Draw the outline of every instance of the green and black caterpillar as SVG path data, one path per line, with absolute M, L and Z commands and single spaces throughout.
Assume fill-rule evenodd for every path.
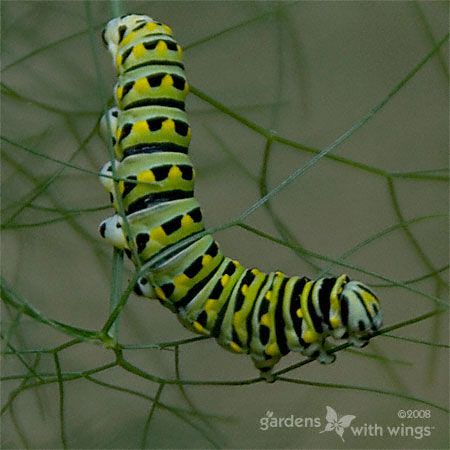
M 281 272 L 264 273 L 255 268 L 247 269 L 237 261 L 223 255 L 212 235 L 203 233 L 204 227 L 200 206 L 194 196 L 194 169 L 187 154 L 191 133 L 185 110 L 185 99 L 189 89 L 184 70 L 181 46 L 173 39 L 170 27 L 143 15 L 127 15 L 110 21 L 103 32 L 104 43 L 112 54 L 118 77 L 114 93 L 116 105 L 106 113 L 103 119 L 103 127 L 114 148 L 115 159 L 102 168 L 101 181 L 110 193 L 113 206 L 123 212 L 103 221 L 100 226 L 100 234 L 116 247 L 124 250 L 135 264 L 142 265 L 163 251 L 169 255 L 140 278 L 135 289 L 138 294 L 157 299 L 176 313 L 183 325 L 194 332 L 215 337 L 221 346 L 235 353 L 249 354 L 262 375 L 269 379 L 273 366 L 290 351 L 296 351 L 325 363 L 334 362 L 335 356 L 326 352 L 325 338 L 344 339 L 359 347 L 366 344 L 372 333 L 380 328 L 382 321 L 379 301 L 370 289 L 358 281 L 352 281 L 345 275 L 314 280 L 304 277 L 289 277 Z M 171 253 L 166 250 L 188 238 L 186 245 Z M 116 195 L 120 195 L 122 208 L 118 208 Z

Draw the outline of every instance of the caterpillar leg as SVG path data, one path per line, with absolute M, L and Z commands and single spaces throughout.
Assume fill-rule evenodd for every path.
M 139 296 L 142 296 L 151 299 L 157 299 L 157 297 L 154 289 L 146 277 L 142 277 L 138 279 L 134 288 L 134 292 Z
M 316 358 L 319 362 L 319 363 L 324 365 L 333 363 L 336 359 L 336 355 L 328 353 L 327 349 L 325 347 L 325 338 L 323 338 L 321 342 L 319 344 L 318 353 L 316 357 Z
M 99 229 L 101 236 L 115 247 L 121 249 L 127 249 L 128 247 L 125 237 L 122 225 L 123 222 L 121 217 L 118 214 L 106 219 L 100 224 Z M 142 277 L 137 280 L 134 291 L 137 295 L 152 299 L 157 298 L 153 287 L 146 277 Z
M 366 337 L 362 338 L 363 337 L 351 336 L 348 338 L 348 342 L 352 344 L 354 346 L 358 348 L 362 348 L 368 345 L 369 341 L 370 340 Z
M 336 359 L 336 355 L 328 353 L 326 350 L 322 349 L 319 353 L 317 359 L 320 363 L 321 364 L 329 364 L 333 363 Z
M 271 383 L 275 381 L 272 371 L 273 367 L 280 361 L 281 356 L 273 357 L 269 359 L 265 359 L 264 356 L 258 356 L 252 355 L 252 360 L 255 366 L 260 372 L 260 376 L 266 380 L 267 382 Z
M 117 214 L 110 217 L 101 222 L 99 226 L 99 230 L 100 234 L 106 241 L 110 243 L 115 247 L 119 249 L 128 249 L 127 241 L 124 233 L 123 226 L 123 219 Z
M 327 352 L 322 343 L 318 342 L 313 343 L 306 348 L 302 348 L 292 349 L 294 351 L 299 352 L 303 355 L 310 358 L 314 358 L 318 360 L 322 364 L 330 364 L 334 362 L 336 358 L 336 356 Z
M 119 113 L 119 108 L 113 107 L 105 113 L 101 120 L 100 125 L 101 133 L 106 140 L 112 139 L 112 145 L 114 146 L 116 142 L 115 137 L 117 126 L 117 121 Z M 100 181 L 106 190 L 110 194 L 110 198 L 114 207 L 114 181 L 112 177 L 113 175 L 112 169 L 114 163 L 114 168 L 117 169 L 119 162 L 115 159 L 113 162 L 109 161 L 100 169 Z
M 114 162 L 109 161 L 103 165 L 103 166 L 100 170 L 100 176 L 99 176 L 101 184 L 103 185 L 106 191 L 110 193 L 111 196 L 115 195 L 114 194 L 114 184 L 112 168 L 112 167 L 114 163 L 114 168 L 117 168 L 119 163 L 116 159 Z
M 106 140 L 112 139 L 112 144 L 115 145 L 115 137 L 116 135 L 118 118 L 120 110 L 116 107 L 113 107 L 106 112 L 102 117 L 100 123 L 100 130 L 103 137 Z

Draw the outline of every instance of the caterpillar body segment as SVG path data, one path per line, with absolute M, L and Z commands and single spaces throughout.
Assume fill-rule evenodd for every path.
M 289 277 L 281 272 L 264 273 L 255 268 L 247 269 L 238 262 L 224 255 L 211 235 L 202 233 L 205 229 L 201 209 L 194 195 L 195 172 L 188 154 L 191 132 L 185 108 L 185 99 L 189 89 L 184 70 L 181 47 L 173 38 L 170 28 L 146 16 L 130 15 L 109 21 L 103 33 L 104 42 L 112 54 L 118 77 L 114 92 L 116 106 L 108 111 L 102 121 L 102 129 L 113 145 L 116 160 L 102 167 L 101 182 L 110 194 L 113 207 L 118 211 L 118 194 L 126 217 L 128 227 L 124 227 L 124 218 L 117 214 L 101 223 L 100 234 L 113 245 L 125 250 L 131 258 L 131 246 L 135 249 L 141 266 L 162 252 L 169 254 L 137 281 L 136 294 L 158 299 L 176 314 L 183 325 L 194 332 L 215 338 L 222 347 L 235 353 L 249 354 L 262 375 L 270 380 L 272 367 L 287 353 L 294 350 L 325 364 L 334 362 L 335 356 L 327 352 L 326 338 L 343 339 L 357 346 L 364 346 L 371 334 L 379 329 L 382 321 L 379 300 L 367 286 L 344 275 L 314 280 L 304 277 Z M 190 242 L 180 246 L 188 237 Z

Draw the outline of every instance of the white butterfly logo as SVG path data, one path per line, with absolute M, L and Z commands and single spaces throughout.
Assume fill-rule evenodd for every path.
M 345 415 L 339 418 L 335 410 L 329 406 L 326 406 L 327 411 L 326 418 L 327 423 L 324 430 L 323 429 L 320 433 L 332 431 L 334 430 L 341 438 L 343 442 L 345 442 L 343 436 L 344 430 L 349 427 L 351 423 L 357 416 L 351 415 Z

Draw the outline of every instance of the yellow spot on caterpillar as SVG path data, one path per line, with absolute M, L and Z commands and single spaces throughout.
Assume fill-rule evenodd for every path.
M 137 180 L 138 182 L 147 183 L 153 183 L 155 182 L 155 178 L 154 174 L 152 170 L 145 170 L 137 174 Z
M 205 266 L 209 265 L 212 259 L 211 255 L 205 255 L 207 254 L 203 255 L 202 260 L 202 265 Z
M 116 90 L 116 97 L 118 101 L 119 99 L 119 102 L 122 98 L 123 92 L 123 88 L 122 86 L 118 86 Z
M 138 38 L 138 33 L 134 31 L 128 31 L 126 37 L 128 38 L 127 41 L 130 42 L 136 40 L 137 36 Z M 122 39 L 121 43 L 119 44 L 122 48 L 123 47 L 123 43 L 124 39 Z
M 184 215 L 181 220 L 181 226 L 183 227 L 187 227 L 192 226 L 194 222 L 192 218 L 188 215 Z
M 215 311 L 217 307 L 217 300 L 211 299 L 209 299 L 205 304 L 204 309 L 207 313 L 213 311 Z
M 143 94 L 150 88 L 149 84 L 146 78 L 141 78 L 137 80 L 136 80 L 134 84 L 134 88 L 138 93 Z
M 254 267 L 251 271 L 252 274 L 256 276 L 257 275 L 261 273 L 259 269 L 255 268 Z
M 144 57 L 147 51 L 142 43 L 139 43 L 133 47 L 132 53 L 133 55 L 136 59 L 139 59 Z
M 174 180 L 180 178 L 182 175 L 182 173 L 179 167 L 177 166 L 172 166 L 169 171 L 168 176 L 169 179 Z
M 303 318 L 303 313 L 301 308 L 298 308 L 296 312 L 297 317 L 299 318 Z
M 164 131 L 169 132 L 173 132 L 175 128 L 175 124 L 173 120 L 171 119 L 167 119 L 162 123 L 161 130 Z
M 150 235 L 152 240 L 155 240 L 160 242 L 163 243 L 166 237 L 166 235 L 162 227 L 160 226 L 151 230 Z
M 241 291 L 244 296 L 247 294 L 248 290 L 248 285 L 244 284 L 241 288 Z
M 122 180 L 118 182 L 118 190 L 120 194 L 123 194 L 124 190 L 125 190 L 124 181 Z
M 167 45 L 164 41 L 160 40 L 156 46 L 155 49 L 157 55 L 161 57 L 162 56 L 167 52 Z
M 166 74 L 163 78 L 161 82 L 161 86 L 164 87 L 168 87 L 173 86 L 174 83 L 173 80 L 172 76 L 170 74 Z
M 316 341 L 317 339 L 317 333 L 308 330 L 307 332 L 306 330 L 302 336 L 302 339 L 307 343 L 312 343 Z
M 199 322 L 195 321 L 194 320 L 193 325 L 194 329 L 199 333 L 206 335 L 210 334 L 205 330 L 205 329 Z
M 119 68 L 122 63 L 122 56 L 119 54 L 117 54 L 116 57 L 116 67 Z
M 133 40 L 133 39 L 136 35 L 135 33 L 131 32 L 132 33 L 128 33 L 122 40 L 119 45 L 121 47 L 119 48 L 124 48 L 129 42 Z
M 180 274 L 174 277 L 173 282 L 174 285 L 175 283 L 175 286 L 186 285 L 190 280 L 190 278 L 183 273 Z
M 157 287 L 154 289 L 157 296 L 159 298 L 163 300 L 167 300 L 167 298 L 164 293 L 162 289 L 159 287 Z
M 143 133 L 147 133 L 149 130 L 147 122 L 145 120 L 143 121 L 139 121 L 134 123 L 132 129 L 133 133 L 137 133 L 141 134 Z
M 229 282 L 230 278 L 231 277 L 227 274 L 226 274 L 222 276 L 220 282 L 221 280 L 222 287 L 225 287 L 228 282 Z
M 116 140 L 119 141 L 121 134 L 122 130 L 118 128 L 116 130 Z
M 162 28 L 164 32 L 165 33 L 169 35 L 172 35 L 172 29 L 168 26 L 164 24 L 163 26 L 162 24 Z
M 181 58 L 183 54 L 183 50 L 181 46 L 179 45 L 177 45 L 177 54 L 181 60 Z
M 146 27 L 148 31 L 153 31 L 158 28 L 158 25 L 154 22 L 150 22 L 146 24 Z
M 268 345 L 265 351 L 268 355 L 273 356 L 277 356 L 279 353 L 279 349 L 277 344 L 275 343 L 271 343 L 273 344 Z
M 242 349 L 239 345 L 234 342 L 230 342 L 229 345 L 230 350 L 236 353 L 242 353 Z
M 330 323 L 333 329 L 340 327 L 340 319 L 336 316 L 331 318 L 330 319 Z
M 261 317 L 261 319 L 260 323 L 265 326 L 270 327 L 270 315 L 267 313 Z
M 265 295 L 266 300 L 269 300 L 270 301 L 272 297 L 272 291 L 269 290 Z

